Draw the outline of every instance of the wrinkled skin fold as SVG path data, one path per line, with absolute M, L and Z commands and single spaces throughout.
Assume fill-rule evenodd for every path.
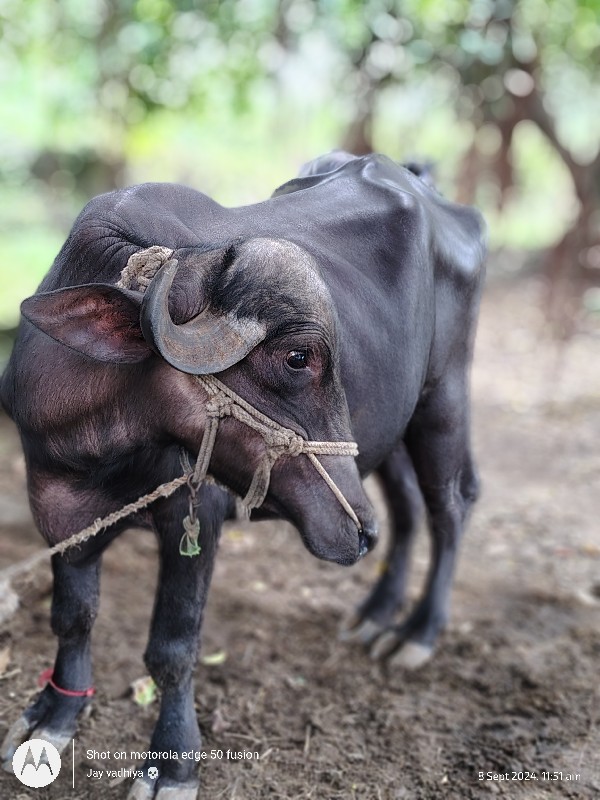
M 449 614 L 449 598 L 460 538 L 479 487 L 469 441 L 469 375 L 485 252 L 483 224 L 476 211 L 445 201 L 418 168 L 405 169 L 382 156 L 356 157 L 336 152 L 312 162 L 264 203 L 227 209 L 197 191 L 173 184 L 146 184 L 94 198 L 83 210 L 38 292 L 23 303 L 20 332 L 0 387 L 1 402 L 18 426 L 25 452 L 31 509 L 42 536 L 51 545 L 181 473 L 181 452 L 194 460 L 207 427 L 207 396 L 193 376 L 212 374 L 269 418 L 312 441 L 357 441 L 360 456 L 319 456 L 361 523 L 359 530 L 305 455 L 283 455 L 274 462 L 266 499 L 251 517 L 289 519 L 313 555 L 343 565 L 353 565 L 377 540 L 377 523 L 360 478 L 376 471 L 390 505 L 392 534 L 385 572 L 347 622 L 342 637 L 368 645 L 372 655 L 412 669 L 429 659 Z M 229 414 L 220 420 L 209 469 L 219 485 L 202 485 L 197 496 L 201 553 L 190 559 L 179 554 L 183 518 L 188 514 L 188 494 L 183 490 L 95 537 L 78 550 L 53 559 L 54 587 L 51 624 L 58 641 L 53 680 L 59 688 L 84 691 L 92 684 L 90 636 L 97 609 L 102 551 L 131 524 L 154 530 L 159 542 L 160 574 L 145 661 L 161 692 L 161 708 L 148 750 L 181 752 L 202 747 L 194 706 L 193 678 L 203 613 L 222 524 L 234 511 L 234 495 L 244 496 L 268 445 L 262 437 Z M 0 753 L 7 769 L 17 745 L 38 735 L 63 748 L 76 731 L 78 717 L 88 700 L 45 687 L 7 734 Z M 195 762 L 149 760 L 130 793 L 131 800 L 191 800 L 199 790 Z M 398 623 L 395 615 L 403 607 L 411 544 L 423 507 L 427 513 L 432 540 L 431 563 L 423 595 L 410 614 Z

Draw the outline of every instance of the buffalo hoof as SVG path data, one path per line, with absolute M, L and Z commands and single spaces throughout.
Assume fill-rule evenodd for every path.
M 7 772 L 13 775 L 12 759 L 16 750 L 20 745 L 28 736 L 31 727 L 23 715 L 9 728 L 0 748 L 0 758 L 2 769 Z
M 373 660 L 388 660 L 391 665 L 409 670 L 417 670 L 430 660 L 434 650 L 433 646 L 409 640 L 404 639 L 398 631 L 391 629 L 382 634 L 374 643 L 369 654 Z
M 31 732 L 31 727 L 23 715 L 11 727 L 7 733 L 0 749 L 0 760 L 2 769 L 11 774 L 13 774 L 12 759 L 16 750 L 22 743 L 28 739 L 41 739 L 53 745 L 61 755 L 70 743 L 75 733 L 74 729 L 72 733 L 61 731 L 54 731 L 44 728 L 40 728 L 36 729 Z
M 76 732 L 76 728 L 74 728 L 72 732 L 66 731 L 54 731 L 44 728 L 38 728 L 33 731 L 30 737 L 42 739 L 51 744 L 57 749 L 61 755 L 71 742 Z
M 196 800 L 199 787 L 199 781 L 194 781 L 183 784 L 168 779 L 160 780 L 152 780 L 145 778 L 139 778 L 135 780 L 126 800 Z
M 347 642 L 358 643 L 367 646 L 374 642 L 383 632 L 384 626 L 368 618 L 362 619 L 359 615 L 355 614 L 340 627 L 338 637 L 341 642 Z
M 152 800 L 154 797 L 156 781 L 149 781 L 143 778 L 137 778 L 134 783 L 127 796 L 127 800 Z

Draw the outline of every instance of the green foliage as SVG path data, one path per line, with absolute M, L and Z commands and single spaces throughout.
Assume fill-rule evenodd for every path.
M 51 262 L 78 209 L 91 195 L 128 183 L 149 180 L 172 180 L 195 185 L 223 202 L 241 204 L 262 198 L 315 154 L 341 145 L 346 131 L 362 117 L 374 145 L 397 159 L 420 157 L 439 162 L 443 191 L 453 196 L 457 177 L 462 183 L 465 160 L 476 156 L 479 184 L 475 197 L 491 220 L 493 242 L 533 248 L 553 243 L 573 220 L 573 188 L 561 159 L 561 145 L 581 164 L 594 160 L 599 144 L 600 3 L 596 0 L 167 0 L 70 0 L 60 2 L 0 0 L 0 243 L 2 247 L 0 327 L 15 324 L 18 300 L 33 290 Z M 534 86 L 555 126 L 556 142 L 548 143 L 540 132 L 517 124 L 523 100 Z M 502 147 L 503 137 L 515 139 L 511 164 Z

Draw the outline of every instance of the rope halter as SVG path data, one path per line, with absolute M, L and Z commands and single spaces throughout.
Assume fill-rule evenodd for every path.
M 340 489 L 319 460 L 317 455 L 339 455 L 358 456 L 358 448 L 355 442 L 333 441 L 309 441 L 292 430 L 281 425 L 258 410 L 213 375 L 196 375 L 195 379 L 210 396 L 206 406 L 207 422 L 194 470 L 190 480 L 190 489 L 195 492 L 202 481 L 206 479 L 220 421 L 227 416 L 233 417 L 260 434 L 266 446 L 266 450 L 255 471 L 247 492 L 241 501 L 247 512 L 262 505 L 268 492 L 271 471 L 276 461 L 283 455 L 294 457 L 306 455 L 335 496 L 345 511 L 360 531 L 362 527 L 358 517 Z

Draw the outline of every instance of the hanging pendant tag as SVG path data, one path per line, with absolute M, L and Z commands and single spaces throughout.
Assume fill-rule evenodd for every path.
M 200 530 L 200 524 L 197 518 L 193 522 L 190 517 L 186 516 L 183 521 L 184 533 L 180 541 L 179 551 L 182 556 L 191 557 L 199 555 L 201 551 L 201 547 L 198 542 Z

